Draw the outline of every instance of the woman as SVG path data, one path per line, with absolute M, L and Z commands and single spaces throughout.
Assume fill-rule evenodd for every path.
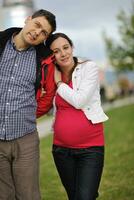
M 69 200 L 95 200 L 98 195 L 98 190 L 103 169 L 104 155 L 104 145 L 103 122 L 109 118 L 104 113 L 101 106 L 99 90 L 99 85 L 98 68 L 94 62 L 87 60 L 88 61 L 83 61 L 73 56 L 73 44 L 69 37 L 63 33 L 55 33 L 50 36 L 46 42 L 46 44 L 53 52 L 55 56 L 57 69 L 55 72 L 55 81 L 57 85 L 57 91 L 55 99 L 55 107 L 56 109 L 54 126 L 53 153 L 54 160 L 60 177 L 68 196 Z

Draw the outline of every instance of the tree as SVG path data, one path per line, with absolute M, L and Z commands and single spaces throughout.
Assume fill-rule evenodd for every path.
M 119 27 L 118 27 L 120 38 L 120 42 L 118 43 L 116 42 L 111 38 L 106 35 L 106 32 L 104 35 L 104 40 L 105 42 L 107 55 L 110 62 L 112 66 L 114 66 L 118 71 L 133 70 L 134 70 L 134 3 L 132 3 L 132 9 L 130 13 L 128 14 L 127 15 L 125 11 L 120 11 L 117 17 L 117 19 L 119 22 Z

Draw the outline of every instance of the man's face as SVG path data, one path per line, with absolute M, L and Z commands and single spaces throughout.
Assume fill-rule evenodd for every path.
M 52 30 L 51 26 L 45 17 L 41 16 L 42 17 L 37 17 L 32 19 L 31 17 L 28 17 L 25 22 L 25 25 L 22 31 L 22 35 L 21 36 L 23 41 L 28 45 L 33 45 L 31 46 L 37 45 L 44 42 L 47 38 L 51 32 Z

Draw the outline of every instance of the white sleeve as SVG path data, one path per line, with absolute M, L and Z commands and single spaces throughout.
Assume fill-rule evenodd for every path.
M 93 94 L 98 86 L 99 78 L 98 74 L 99 74 L 98 66 L 93 62 L 86 62 L 88 63 L 84 63 L 83 69 L 82 76 L 79 88 L 74 89 L 70 88 L 67 84 L 63 83 L 60 85 L 57 91 L 60 96 L 69 103 L 73 106 L 78 109 L 82 109 L 90 100 L 91 99 Z

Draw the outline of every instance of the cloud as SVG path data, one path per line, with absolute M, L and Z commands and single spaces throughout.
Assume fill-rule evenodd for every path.
M 129 11 L 131 7 L 131 0 L 74 0 L 66 0 L 68 1 L 62 0 L 34 0 L 35 10 L 43 8 L 52 12 L 56 15 L 57 21 L 57 31 L 65 32 L 73 40 L 75 47 L 75 53 L 81 56 L 86 57 L 100 61 L 106 60 L 104 42 L 102 38 L 102 31 L 105 30 L 108 35 L 115 38 L 119 38 L 117 26 L 117 21 L 116 17 L 121 9 Z M 2 16 L 4 18 L 2 22 L 7 24 L 9 27 L 10 20 L 6 17 Z M 17 25 L 20 25 L 20 21 L 16 20 Z M 0 6 L 2 1 L 0 0 Z M 13 19 L 11 20 L 15 23 Z
M 37 8 L 42 8 L 47 9 L 53 12 L 57 17 L 58 28 L 66 28 L 66 27 L 74 29 L 80 29 L 93 28 L 96 26 L 101 26 L 101 24 L 105 22 L 109 23 L 113 23 L 113 20 L 115 23 L 117 13 L 118 13 L 120 9 L 125 9 L 125 10 L 131 7 L 131 0 L 93 0 L 95 1 L 89 0 L 83 0 L 85 1 L 77 0 L 70 0 L 66 1 L 62 0 L 37 0 L 39 1 L 34 0 L 36 9 Z
M 131 0 L 82 0 L 67 0 L 69 1 L 61 0 L 37 0 L 39 1 L 34 0 L 36 9 L 43 8 L 49 10 L 55 14 L 57 19 L 57 31 L 64 32 L 70 36 L 73 41 L 75 45 L 75 53 L 82 56 L 91 58 L 99 61 L 106 60 L 106 55 L 105 49 L 104 42 L 102 38 L 102 32 L 105 30 L 108 35 L 118 39 L 117 21 L 116 17 L 121 9 L 129 11 L 131 7 Z

